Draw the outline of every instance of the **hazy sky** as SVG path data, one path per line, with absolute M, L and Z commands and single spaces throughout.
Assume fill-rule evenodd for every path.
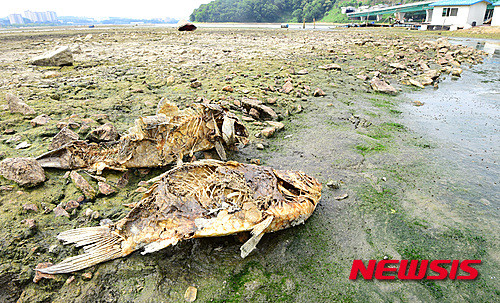
M 9 14 L 18 13 L 22 13 L 27 10 L 36 11 L 55 11 L 58 16 L 71 16 L 102 17 L 123 17 L 146 18 L 159 18 L 170 17 L 179 19 L 184 18 L 188 18 L 192 11 L 201 4 L 209 2 L 213 0 L 134 0 L 136 1 L 124 0 L 119 1 L 113 0 L 79 0 L 75 1 L 61 0 L 2 0 L 0 6 L 0 17 L 4 17 Z

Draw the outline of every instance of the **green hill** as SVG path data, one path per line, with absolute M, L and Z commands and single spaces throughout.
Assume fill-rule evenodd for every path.
M 305 19 L 306 22 L 312 22 L 314 19 L 318 21 L 324 19 L 329 22 L 341 22 L 346 21 L 346 17 L 340 13 L 340 6 L 358 6 L 373 2 L 369 0 L 360 1 L 350 0 L 247 0 L 216 0 L 207 4 L 203 4 L 198 8 L 194 10 L 190 18 L 192 21 L 205 22 L 301 22 Z M 392 1 L 377 1 L 377 3 L 390 2 Z

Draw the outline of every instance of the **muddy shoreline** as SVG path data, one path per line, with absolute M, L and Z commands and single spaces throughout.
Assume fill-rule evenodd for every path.
M 237 302 L 418 301 L 427 302 L 488 301 L 499 293 L 495 275 L 498 265 L 498 224 L 482 215 L 486 211 L 498 213 L 498 209 L 477 209 L 462 199 L 452 172 L 446 169 L 446 163 L 433 163 L 433 141 L 414 132 L 403 122 L 401 105 L 414 102 L 400 94 L 420 89 L 408 82 L 425 73 L 425 68 L 452 71 L 454 59 L 447 58 L 447 64 L 437 66 L 436 60 L 460 49 L 423 48 L 424 41 L 436 41 L 437 37 L 397 30 L 340 30 L 331 32 L 224 29 L 202 29 L 192 33 L 180 33 L 168 28 L 115 28 L 106 30 L 66 31 L 50 34 L 44 33 L 0 34 L 0 101 L 5 104 L 5 93 L 13 93 L 34 108 L 36 115 L 24 116 L 4 110 L 0 114 L 0 152 L 3 157 L 34 157 L 48 150 L 52 137 L 65 125 L 72 125 L 82 139 L 90 130 L 105 123 L 112 123 L 120 133 L 129 128 L 137 117 L 154 114 L 158 100 L 166 98 L 182 107 L 193 102 L 215 101 L 241 116 L 249 116 L 238 103 L 244 98 L 256 98 L 274 109 L 285 128 L 267 139 L 260 133 L 267 123 L 254 118 L 245 121 L 251 135 L 251 143 L 228 156 L 244 163 L 258 158 L 262 164 L 282 169 L 302 170 L 326 184 L 340 184 L 339 188 L 324 186 L 321 203 L 306 224 L 263 237 L 255 252 L 245 259 L 239 257 L 240 243 L 233 237 L 190 240 L 149 255 L 134 254 L 75 273 L 33 283 L 34 267 L 41 262 L 56 262 L 78 253 L 78 249 L 62 246 L 55 237 L 61 231 L 82 226 L 97 226 L 102 219 L 118 220 L 129 211 L 122 205 L 139 200 L 138 183 L 160 174 L 164 169 L 130 170 L 128 185 L 111 196 L 99 196 L 93 201 L 84 201 L 67 216 L 56 216 L 52 210 L 61 203 L 77 199 L 82 195 L 61 170 L 46 170 L 48 181 L 34 188 L 25 188 L 0 177 L 0 209 L 0 302 L 147 302 L 182 301 L 185 290 L 192 285 L 198 289 L 198 302 Z M 349 281 L 348 276 L 353 259 L 481 259 L 480 275 L 475 281 Z M 75 65 L 71 67 L 35 67 L 28 64 L 30 58 L 51 49 L 57 45 L 70 45 L 74 51 Z M 395 96 L 375 92 L 370 84 L 372 77 L 379 77 L 394 87 L 399 94 Z M 459 67 L 465 69 L 480 62 L 483 54 L 471 50 Z M 33 127 L 30 122 L 38 114 L 47 114 L 51 119 L 47 124 Z M 114 183 L 121 178 L 123 173 L 105 172 L 104 177 Z M 337 63 L 342 69 L 325 70 L 317 67 Z M 282 89 L 289 79 L 294 89 L 287 94 Z M 84 215 L 89 208 L 100 213 L 97 218 Z M 27 226 L 25 219 L 35 219 L 36 228 Z M 30 144 L 29 148 L 15 149 L 24 140 Z M 326 96 L 314 97 L 316 89 L 321 89 Z M 190 85 L 196 80 L 202 84 L 196 89 Z M 36 211 L 22 206 L 36 204 Z M 431 85 L 440 86 L 438 77 Z M 231 85 L 232 92 L 221 89 Z

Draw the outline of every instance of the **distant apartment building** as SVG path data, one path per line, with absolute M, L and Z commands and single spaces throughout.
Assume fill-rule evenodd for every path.
M 10 24 L 24 24 L 24 22 L 23 18 L 21 14 L 10 14 L 8 17 Z
M 28 10 L 24 12 L 24 16 L 32 22 L 36 23 L 51 22 L 56 22 L 57 20 L 57 15 L 56 13 L 52 11 L 42 12 L 33 12 Z

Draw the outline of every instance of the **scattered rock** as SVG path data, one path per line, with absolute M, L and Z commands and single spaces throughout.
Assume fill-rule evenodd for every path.
M 61 206 L 64 210 L 68 212 L 79 207 L 80 205 L 81 204 L 77 201 L 75 200 L 71 200 L 66 202 L 61 203 Z
M 52 141 L 50 145 L 50 149 L 57 149 L 63 146 L 68 143 L 79 139 L 79 135 L 72 131 L 67 127 L 64 127 L 61 131 L 52 138 Z
M 259 165 L 261 164 L 261 160 L 259 159 L 251 159 L 250 162 L 252 164 Z
M 36 229 L 36 220 L 34 219 L 26 219 L 21 221 L 28 227 L 28 229 L 32 230 Z
M 340 70 L 342 69 L 341 66 L 335 63 L 330 63 L 332 64 L 323 65 L 318 67 L 319 69 L 328 70 Z
M 328 181 L 326 185 L 331 188 L 334 189 L 339 189 L 341 187 L 341 183 L 338 181 L 331 180 L 329 181 Z
M 322 90 L 318 88 L 314 91 L 313 96 L 315 97 L 326 96 L 326 93 Z
M 90 280 L 92 277 L 93 276 L 91 272 L 86 272 L 82 274 L 82 279 L 86 280 Z
M 92 200 L 94 199 L 96 195 L 96 191 L 85 178 L 83 178 L 80 174 L 75 171 L 71 171 L 70 176 L 75 186 L 81 190 L 87 199 Z
M 305 70 L 301 70 L 295 73 L 297 75 L 304 75 L 308 74 L 308 71 L 304 69 Z
M 35 204 L 25 204 L 22 206 L 24 210 L 29 211 L 38 212 L 38 206 Z
M 348 196 L 348 194 L 346 193 L 339 196 L 333 198 L 337 200 L 342 200 L 347 198 Z
M 70 276 L 66 281 L 65 284 L 70 284 L 75 280 L 75 276 L 74 275 Z
M 262 136 L 267 137 L 265 138 L 269 138 L 272 137 L 276 130 L 276 128 L 274 127 L 266 127 L 268 128 L 264 128 L 261 132 Z
M 30 107 L 30 106 L 23 102 L 17 97 L 10 93 L 9 92 L 6 96 L 6 97 L 8 104 L 8 108 L 11 113 L 20 113 L 24 115 L 34 115 L 35 113 L 34 109 Z
M 423 102 L 416 100 L 411 103 L 415 106 L 422 106 L 425 104 Z
M 249 111 L 249 115 L 255 119 L 257 119 L 257 121 L 260 117 L 260 112 L 255 108 L 251 108 Z
M 62 46 L 50 52 L 48 52 L 40 56 L 33 58 L 30 63 L 33 65 L 42 66 L 69 66 L 73 65 L 73 56 L 71 51 L 68 46 Z
M 389 66 L 393 68 L 404 70 L 406 69 L 406 66 L 405 65 L 398 62 L 393 62 L 395 63 L 390 63 Z
M 116 192 L 116 190 L 108 184 L 104 182 L 98 181 L 99 192 L 104 195 L 108 195 L 112 194 Z
M 241 101 L 242 106 L 249 111 L 250 111 L 251 107 L 259 111 L 259 118 L 266 120 L 275 120 L 279 117 L 277 115 L 272 108 L 262 104 L 262 102 L 258 100 L 247 98 L 243 98 Z
M 193 31 L 197 29 L 197 27 L 193 24 L 185 20 L 182 20 L 177 23 L 177 27 L 178 31 Z
M 291 92 L 294 88 L 292 83 L 290 82 L 292 81 L 288 81 L 283 85 L 282 89 L 283 93 L 286 93 L 287 94 Z
M 283 129 L 284 129 L 285 125 L 281 122 L 273 121 L 267 121 L 266 123 L 270 125 L 271 126 L 275 127 L 277 131 L 279 131 Z
M 382 80 L 377 77 L 374 77 L 370 82 L 371 86 L 375 91 L 392 95 L 396 95 L 397 94 L 397 90 L 394 87 Z
M 101 142 L 108 141 L 115 141 L 118 139 L 119 135 L 116 129 L 113 124 L 109 123 L 105 123 L 105 124 L 91 131 L 88 135 L 89 139 L 93 141 Z
M 409 81 L 411 84 L 420 88 L 425 88 L 423 84 L 416 80 L 410 78 Z
M 32 145 L 26 141 L 24 141 L 20 143 L 15 146 L 15 149 L 23 149 L 28 148 Z
M 53 209 L 53 211 L 56 217 L 63 216 L 64 216 L 69 218 L 70 216 L 68 212 L 60 205 L 59 205 Z
M 460 68 L 452 68 L 451 71 L 452 76 L 460 77 L 462 72 L 462 69 Z
M 33 127 L 44 125 L 48 123 L 51 119 L 48 115 L 44 114 L 40 115 L 31 120 L 30 122 Z
M 45 174 L 43 169 L 40 165 L 35 159 L 31 158 L 9 158 L 0 162 L 0 175 L 7 179 L 15 182 L 22 186 L 34 186 L 40 184 L 46 180 Z
M 202 86 L 202 83 L 199 81 L 198 80 L 191 82 L 190 85 L 191 88 L 197 88 Z
M 48 71 L 44 73 L 43 76 L 44 79 L 56 78 L 61 76 L 62 74 L 58 72 L 54 71 Z
M 171 75 L 172 76 L 167 77 L 166 82 L 167 85 L 170 86 L 174 84 L 175 82 L 175 77 Z
M 186 302 L 193 302 L 196 300 L 197 296 L 197 288 L 192 286 L 189 286 L 186 290 L 185 295 L 184 293 L 184 298 Z
M 257 145 L 256 143 L 256 148 L 259 150 L 263 150 L 264 149 L 264 145 L 260 143 L 258 143 Z
M 42 273 L 38 271 L 35 271 L 35 277 L 33 278 L 33 282 L 36 283 L 38 283 L 41 279 L 45 278 L 46 279 L 54 279 L 55 277 L 54 275 Z M 43 263 L 39 263 L 36 267 L 35 269 L 41 269 L 49 267 L 53 265 L 53 264 L 49 262 L 45 262 Z
M 232 93 L 234 90 L 231 86 L 226 86 L 222 88 L 223 91 L 230 92 Z

